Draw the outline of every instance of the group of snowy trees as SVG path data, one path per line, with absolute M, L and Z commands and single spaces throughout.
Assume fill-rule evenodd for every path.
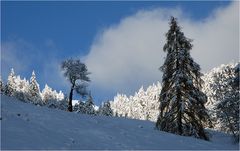
M 73 107 L 73 112 L 84 114 L 93 115 L 100 115 L 109 116 L 113 116 L 113 112 L 111 108 L 110 103 L 109 101 L 105 102 L 102 103 L 99 107 L 94 104 L 94 101 L 91 95 L 91 93 L 90 93 L 86 95 L 88 96 L 87 97 L 86 101 L 79 100 Z
M 58 92 L 50 87 L 46 84 L 43 90 L 41 91 L 38 83 L 36 77 L 34 70 L 31 77 L 29 81 L 24 78 L 22 80 L 20 76 L 15 75 L 14 69 L 11 69 L 11 71 L 8 77 L 6 84 L 5 85 L 3 81 L 0 76 L 0 84 L 1 94 L 3 94 L 9 96 L 14 97 L 24 102 L 35 104 L 35 105 L 46 106 L 50 108 L 57 108 L 61 110 L 66 110 L 70 107 L 69 106 L 68 98 L 64 97 L 64 95 L 62 91 Z M 80 103 L 75 104 L 74 108 L 74 112 L 75 111 L 79 113 L 95 115 L 100 113 L 97 110 L 92 97 L 91 94 L 86 92 L 86 89 L 84 95 L 87 95 L 88 97 L 86 101 L 79 101 Z M 102 106 L 104 107 L 99 110 L 103 115 L 107 115 L 108 113 L 104 110 L 106 110 L 106 106 Z M 80 91 L 78 88 L 78 92 Z
M 20 75 L 15 75 L 14 69 L 11 69 L 11 71 L 8 77 L 6 84 L 5 85 L 1 78 L 1 93 L 6 95 L 9 96 L 15 97 L 20 100 L 24 102 L 27 102 L 32 103 L 36 105 L 46 105 L 50 107 L 55 107 L 55 108 L 62 105 L 64 101 L 64 95 L 60 90 L 59 94 L 56 90 L 52 90 L 48 85 L 45 85 L 45 88 L 44 88 L 41 93 L 40 88 L 38 82 L 37 83 L 35 72 L 33 71 L 31 76 L 30 81 L 26 80 L 25 78 L 21 79 Z
M 136 92 L 134 96 L 127 97 L 126 95 L 120 94 L 114 97 L 114 100 L 109 102 L 111 108 L 114 116 L 126 117 L 129 118 L 145 120 L 156 121 L 159 113 L 159 94 L 161 90 L 161 86 L 159 82 L 158 81 L 157 85 L 154 84 L 150 86 L 144 91 L 143 87 L 140 88 L 138 92 Z
M 5 85 L 3 81 L 0 76 L 0 87 L 1 93 L 8 96 L 15 97 L 20 100 L 24 102 L 35 104 L 35 105 L 46 106 L 50 108 L 57 108 L 63 110 L 74 111 L 78 113 L 94 115 L 100 114 L 99 115 L 113 116 L 112 111 L 110 108 L 110 102 L 103 103 L 99 108 L 93 104 L 94 102 L 90 92 L 88 92 L 86 88 L 87 86 L 86 82 L 90 81 L 87 75 L 89 74 L 85 65 L 78 60 L 68 59 L 62 63 L 62 68 L 65 72 L 65 75 L 72 85 L 70 93 L 69 98 L 64 97 L 64 95 L 61 90 L 59 93 L 55 90 L 54 90 L 46 84 L 43 90 L 41 92 L 38 82 L 37 83 L 35 72 L 33 71 L 31 76 L 30 81 L 23 79 L 19 76 L 16 76 L 14 71 L 12 68 Z M 81 99 L 88 98 L 85 100 L 81 100 L 72 107 L 72 103 L 73 91 L 75 91 L 83 98 Z
M 79 102 L 75 104 L 73 108 L 73 111 L 79 113 L 93 115 L 97 115 L 97 110 L 95 108 L 94 102 L 92 97 L 90 92 L 88 95 L 88 96 L 87 100 L 84 102 L 80 100 L 81 101 L 77 101 Z
M 206 106 L 209 110 L 213 124 L 215 129 L 229 133 L 233 134 L 235 140 L 239 142 L 239 62 L 238 64 L 232 63 L 226 65 L 222 65 L 218 68 L 214 68 L 211 72 L 205 74 L 204 78 L 205 82 L 205 86 L 203 90 L 208 96 L 208 101 L 206 104 Z

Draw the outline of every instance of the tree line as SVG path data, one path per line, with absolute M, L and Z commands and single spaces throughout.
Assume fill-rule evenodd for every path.
M 1 94 L 8 95 L 6 96 L 14 97 L 23 102 L 27 103 L 31 103 L 35 105 L 42 106 L 46 106 L 50 108 L 60 109 L 61 110 L 68 111 L 69 109 L 69 98 L 66 94 L 64 95 L 62 91 L 56 92 L 58 91 L 54 90 L 46 84 L 42 92 L 39 85 L 37 81 L 37 78 L 34 71 L 33 71 L 31 76 L 29 80 L 25 78 L 22 79 L 20 76 L 15 74 L 14 69 L 11 69 L 6 84 L 3 81 L 0 75 L 0 90 Z M 94 105 L 94 101 L 90 93 L 88 92 L 87 91 L 86 87 L 81 89 L 81 96 L 85 99 L 79 101 L 73 105 L 71 103 L 72 107 L 72 111 L 79 113 L 95 115 L 103 115 L 112 116 L 112 111 L 111 111 L 109 102 L 107 102 L 103 103 L 99 108 Z M 80 90 L 78 86 L 77 85 L 74 90 L 76 90 L 79 94 Z M 83 94 L 83 89 L 85 93 Z

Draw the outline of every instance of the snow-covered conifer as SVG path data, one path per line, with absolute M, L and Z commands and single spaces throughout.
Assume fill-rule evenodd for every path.
M 15 80 L 17 86 L 15 94 L 15 97 L 22 101 L 27 102 L 29 94 L 29 83 L 24 77 L 23 81 L 20 77 L 21 76 L 17 76 L 17 78 Z
M 53 92 L 52 88 L 51 88 L 46 84 L 43 90 L 42 91 L 41 96 L 44 103 L 46 103 L 51 100 L 56 100 L 56 97 Z
M 14 96 L 16 91 L 16 85 L 15 80 L 16 78 L 15 73 L 13 68 L 12 68 L 10 73 L 8 77 L 7 83 L 5 87 L 5 94 L 9 96 Z
M 0 75 L 0 93 L 4 93 L 5 88 L 4 81 L 3 83 L 2 79 Z
M 160 114 L 157 121 L 156 126 L 159 130 L 165 131 L 181 135 L 190 136 L 195 136 L 195 137 L 207 140 L 209 139 L 204 129 L 204 123 L 209 122 L 209 117 L 204 105 L 207 101 L 207 96 L 201 91 L 203 80 L 201 79 L 200 66 L 196 63 L 190 55 L 190 51 L 192 48 L 191 40 L 187 39 L 184 35 L 180 28 L 177 24 L 176 18 L 171 17 L 170 28 L 166 35 L 167 42 L 164 46 L 163 50 L 168 53 L 165 61 L 162 67 L 160 68 L 163 72 L 162 85 L 162 89 L 160 95 Z
M 67 97 L 64 97 L 64 99 L 60 100 L 57 101 L 57 106 L 58 104 L 57 108 L 61 110 L 67 111 L 68 107 L 68 102 L 69 102 Z
M 32 75 L 30 79 L 29 92 L 28 92 L 29 94 L 29 98 L 28 98 L 32 103 L 42 105 L 43 102 L 41 100 L 40 90 L 38 82 L 37 82 L 35 73 L 33 70 Z
M 91 93 L 89 93 L 87 101 L 85 103 L 86 114 L 90 114 L 91 115 L 96 114 L 94 107 L 94 104 L 93 99 L 91 95 Z
M 74 112 L 75 111 L 78 113 L 86 114 L 86 107 L 84 102 L 80 101 L 79 102 L 75 104 L 73 110 L 74 108 Z
M 103 102 L 99 109 L 99 114 L 102 115 L 109 116 L 113 116 L 113 112 L 111 108 L 110 103 L 108 100 L 107 102 Z

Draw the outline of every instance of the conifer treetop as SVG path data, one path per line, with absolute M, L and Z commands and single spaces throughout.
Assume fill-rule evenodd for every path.
M 183 32 L 181 31 L 181 27 L 179 26 L 178 25 L 177 19 L 173 17 L 171 17 L 169 25 L 170 25 L 170 29 L 169 30 L 166 34 L 167 42 L 164 46 L 163 48 L 164 52 L 173 50 L 174 49 L 180 49 L 191 50 L 193 46 L 191 43 L 192 41 L 192 39 L 186 38 Z M 175 45 L 175 47 L 171 47 L 174 45 Z M 178 48 L 175 48 L 176 47 Z

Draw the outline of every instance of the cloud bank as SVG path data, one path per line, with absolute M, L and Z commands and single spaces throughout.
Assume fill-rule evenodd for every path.
M 238 10 L 239 4 L 238 2 L 232 2 L 229 6 L 215 10 L 208 18 L 199 21 L 193 20 L 186 16 L 179 8 L 171 9 L 158 8 L 151 10 L 141 10 L 131 16 L 122 19 L 119 24 L 116 24 L 107 28 L 100 33 L 98 35 L 91 47 L 89 54 L 83 58 L 89 69 L 92 73 L 91 77 L 92 81 L 92 88 L 95 94 L 101 95 L 103 99 L 107 99 L 108 96 L 117 92 L 131 94 L 142 85 L 146 86 L 153 83 L 153 82 L 161 80 L 162 73 L 157 69 L 163 64 L 166 54 L 162 51 L 163 46 L 166 41 L 165 34 L 169 28 L 168 24 L 170 16 L 174 16 L 178 18 L 179 24 L 187 37 L 193 39 L 193 44 L 194 46 L 191 53 L 196 62 L 201 65 L 203 73 L 210 69 L 223 63 L 227 63 L 234 60 L 238 61 L 239 41 L 239 14 Z

